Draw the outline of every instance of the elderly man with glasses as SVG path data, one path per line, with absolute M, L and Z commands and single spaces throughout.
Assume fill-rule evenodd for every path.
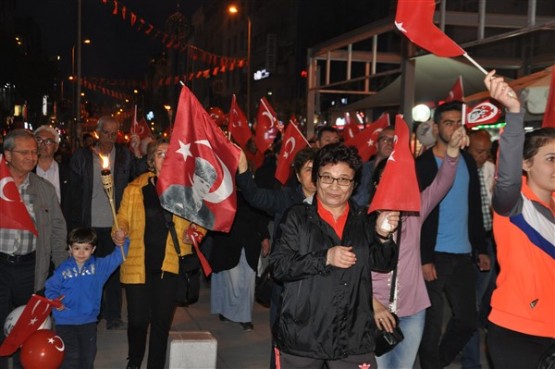
M 34 172 L 39 176 L 50 182 L 55 188 L 58 201 L 62 209 L 66 221 L 70 215 L 70 170 L 69 165 L 64 162 L 57 163 L 54 157 L 59 148 L 60 138 L 59 133 L 53 128 L 47 125 L 42 125 L 35 130 L 34 134 L 38 147 L 38 162 Z
M 32 132 L 22 129 L 15 129 L 8 133 L 4 142 L 4 156 L 0 159 L 7 162 L 10 177 L 5 177 L 1 182 L 0 191 L 3 212 L 14 199 L 7 198 L 3 185 L 12 179 L 15 183 L 22 201 L 34 223 L 38 236 L 27 230 L 0 228 L 0 322 L 4 322 L 10 311 L 19 306 L 26 304 L 33 293 L 43 289 L 51 264 L 58 265 L 67 258 L 66 247 L 66 224 L 59 205 L 54 187 L 49 183 L 31 172 L 37 163 L 38 147 Z M 0 358 L 0 368 L 8 368 L 8 358 Z M 18 367 L 18 357 L 16 357 L 14 367 Z M 0 332 L 0 341 L 4 338 L 3 332 Z

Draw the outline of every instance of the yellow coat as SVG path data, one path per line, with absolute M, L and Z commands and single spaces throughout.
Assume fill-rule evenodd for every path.
M 134 180 L 125 188 L 122 200 L 117 216 L 119 226 L 126 231 L 130 241 L 129 251 L 126 259 L 121 266 L 120 273 L 120 282 L 128 284 L 141 284 L 145 283 L 145 247 L 144 243 L 145 215 L 143 195 L 142 188 L 148 184 L 149 179 L 156 174 L 149 172 L 141 175 Z M 174 245 L 169 231 L 166 242 L 165 256 L 162 265 L 162 271 L 178 274 L 178 260 Z M 182 256 L 183 255 L 192 253 L 192 245 L 183 243 L 182 236 L 191 223 L 189 221 L 174 214 L 173 218 Z M 204 228 L 197 226 L 200 231 L 205 235 L 206 231 Z

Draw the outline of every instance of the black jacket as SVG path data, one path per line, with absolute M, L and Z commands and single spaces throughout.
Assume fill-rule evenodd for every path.
M 281 225 L 281 234 L 270 257 L 275 278 L 284 282 L 281 307 L 274 331 L 277 347 L 288 354 L 327 360 L 335 360 L 349 356 L 368 353 L 374 350 L 374 338 L 375 324 L 373 319 L 371 270 L 387 272 L 393 269 L 397 260 L 397 247 L 392 240 L 382 245 L 375 237 L 375 217 L 366 215 L 366 208 L 358 208 L 352 201 L 342 240 L 338 238 L 332 227 L 318 216 L 316 201 L 311 205 L 307 204 L 295 205 L 289 209 Z M 326 265 L 327 249 L 337 245 L 350 245 L 357 256 L 357 263 L 347 270 Z
M 480 192 L 480 184 L 476 164 L 473 158 L 463 150 L 461 153 L 467 167 L 469 175 L 468 207 L 469 211 L 468 228 L 469 239 L 475 254 L 487 254 L 483 221 Z M 439 211 L 440 205 L 438 204 L 432 211 L 421 227 L 421 256 L 423 265 L 434 262 L 434 252 L 437 239 L 438 226 L 439 222 Z M 433 149 L 429 149 L 416 159 L 416 169 L 421 192 L 432 183 L 438 171 L 438 167 L 433 153 Z
M 91 227 L 91 211 L 93 184 L 93 155 L 95 155 L 90 148 L 80 148 L 72 156 L 70 161 L 72 189 L 71 194 L 71 215 L 68 221 L 68 230 L 78 226 Z M 115 160 L 113 176 L 114 188 L 114 199 L 116 207 L 116 212 L 119 207 L 125 187 L 139 174 L 137 169 L 137 160 L 127 148 L 119 144 L 115 144 Z

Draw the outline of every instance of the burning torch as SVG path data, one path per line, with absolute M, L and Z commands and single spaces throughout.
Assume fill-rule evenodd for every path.
M 108 198 L 114 221 L 115 228 L 119 230 L 119 225 L 117 219 L 114 198 L 113 177 L 111 173 L 110 166 L 109 157 L 107 156 L 99 155 L 102 161 L 101 180 L 103 186 Z M 119 247 L 124 261 L 125 259 L 123 248 Z

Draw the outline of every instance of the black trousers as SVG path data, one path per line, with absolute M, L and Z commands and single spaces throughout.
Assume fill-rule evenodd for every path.
M 553 349 L 555 342 L 555 338 L 533 336 L 510 330 L 489 322 L 488 327 L 487 341 L 489 353 L 494 365 L 495 369 L 508 369 L 537 368 L 541 356 L 547 352 L 550 348 Z
M 3 327 L 6 318 L 13 309 L 22 305 L 26 305 L 29 299 L 34 292 L 35 260 L 36 259 L 32 258 L 23 262 L 15 263 L 11 263 L 5 260 L 0 260 L 0 321 Z M 8 369 L 8 357 L 0 357 L 0 369 Z M 14 368 L 21 368 L 18 351 L 14 356 Z M 3 342 L 4 338 L 3 328 L 0 332 L 1 341 Z
M 276 366 L 282 369 L 321 369 L 325 368 L 332 369 L 352 369 L 357 368 L 366 369 L 377 368 L 376 358 L 372 352 L 367 354 L 359 355 L 351 355 L 343 359 L 335 360 L 328 360 L 316 359 L 288 354 L 283 352 L 277 351 L 275 355 L 277 361 Z
M 122 287 L 119 279 L 120 273 L 120 268 L 118 267 L 106 282 L 103 289 L 103 295 L 101 307 L 101 312 L 102 318 L 106 319 L 107 323 L 118 320 L 121 320 L 122 298 Z M 96 257 L 103 257 L 109 255 L 116 248 L 111 237 L 111 228 L 94 228 L 95 231 L 98 237 L 98 244 L 95 253 Z
M 56 325 L 56 332 L 64 342 L 65 350 L 64 360 L 60 369 L 93 369 L 97 350 L 97 324 L 95 322 L 81 325 Z
M 470 255 L 441 253 L 436 252 L 434 256 L 434 262 L 437 274 L 437 279 L 426 283 L 427 290 L 432 304 L 426 311 L 426 320 L 422 339 L 419 349 L 419 356 L 422 369 L 439 369 L 449 365 L 471 337 L 477 325 L 476 297 L 476 267 Z M 445 293 L 453 314 L 448 323 L 445 331 L 442 337 L 444 306 L 444 300 L 443 293 Z
M 160 275 L 160 272 L 152 273 L 146 273 L 146 284 L 124 284 L 127 298 L 128 314 L 128 325 L 129 363 L 140 367 L 145 353 L 148 328 L 150 324 L 149 346 L 147 368 L 152 369 L 163 369 L 166 361 L 167 340 L 171 326 L 176 305 L 175 299 L 178 275 L 166 272 Z

